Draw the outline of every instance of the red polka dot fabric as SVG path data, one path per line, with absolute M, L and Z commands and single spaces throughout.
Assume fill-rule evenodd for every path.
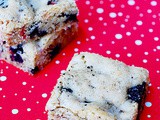
M 141 120 L 160 120 L 160 1 L 156 0 L 76 0 L 77 4 L 79 8 L 79 13 L 78 17 L 79 21 L 79 34 L 77 38 L 65 48 L 54 58 L 52 62 L 45 67 L 45 69 L 34 76 L 31 76 L 3 61 L 0 61 L 0 120 L 47 120 L 47 114 L 45 110 L 45 106 L 50 96 L 50 92 L 52 91 L 61 72 L 65 70 L 74 53 L 85 51 L 91 52 L 98 53 L 104 56 L 119 60 L 124 62 L 129 65 L 133 65 L 143 67 L 147 69 L 150 73 L 150 77 L 151 81 L 146 102 L 145 100 L 144 110 L 141 115 Z

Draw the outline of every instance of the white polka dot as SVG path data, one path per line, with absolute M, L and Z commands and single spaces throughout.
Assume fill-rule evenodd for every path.
M 154 37 L 155 42 L 156 41 L 159 41 L 159 38 L 158 37 Z
M 101 47 L 104 45 L 101 43 L 98 45 Z
M 115 21 L 113 21 L 113 24 L 117 24 L 117 22 Z
M 95 38 L 95 36 L 91 36 L 91 39 L 94 40 Z
M 148 52 L 144 52 L 145 56 L 146 55 L 150 54 Z
M 143 13 L 140 13 L 139 16 L 142 17 L 143 17 Z
M 138 28 L 134 27 L 133 26 L 133 30 L 136 30 Z
M 142 37 L 144 37 L 144 34 L 139 35 Z
M 139 10 L 141 8 L 138 6 L 136 6 L 136 10 Z
M 77 44 L 81 44 L 81 42 L 79 41 L 77 41 Z
M 156 50 L 160 50 L 160 46 L 155 47 L 158 49 Z
M 128 22 L 128 19 L 123 20 L 126 22 Z
M 127 56 L 130 57 L 133 55 L 130 53 L 128 53 Z
M 55 61 L 56 64 L 60 64 L 60 61 L 58 60 Z
M 13 95 L 17 96 L 19 94 L 16 93 Z
M 125 8 L 125 5 L 123 4 L 122 3 L 121 8 Z
M 138 46 L 142 45 L 142 41 L 141 40 L 137 40 L 136 39 L 135 44 Z
M 157 58 L 156 61 L 159 62 L 160 60 L 160 59 Z
M 126 15 L 126 18 L 129 19 L 130 17 L 130 15 Z
M 155 18 L 158 16 L 154 15 L 151 17 Z
M 152 25 L 155 25 L 157 23 L 153 22 L 152 21 Z
M 121 24 L 121 28 L 125 28 L 125 25 L 123 24 Z
M 106 26 L 107 26 L 107 25 L 106 21 L 103 25 Z
M 5 76 L 1 76 L 0 79 L 0 81 L 6 81 L 7 79 L 7 77 Z
M 154 49 L 152 50 L 155 52 L 158 50 Z
M 111 41 L 111 44 L 115 44 L 115 41 Z
M 160 90 L 160 87 L 157 87 L 158 90 Z
M 26 85 L 28 83 L 26 82 L 22 82 L 22 85 Z
M 145 102 L 146 107 L 151 107 L 152 105 L 152 103 L 150 102 Z
M 87 19 L 85 19 L 84 22 L 87 23 L 90 21 Z
M 29 94 L 30 93 L 33 91 L 29 90 Z
M 151 115 L 147 115 L 148 118 L 151 118 Z
M 31 110 L 31 108 L 27 108 L 27 111 L 30 112 Z
M 44 92 L 42 95 L 43 98 L 46 98 L 47 96 L 46 92 L 45 94 Z
M 45 74 L 45 77 L 49 76 L 47 75 L 49 74 Z
M 93 50 L 91 49 L 93 48 L 88 48 L 89 51 Z
M 86 5 L 89 5 L 90 3 L 91 2 L 87 0 L 86 3 Z
M 12 114 L 18 114 L 19 110 L 18 112 L 18 109 L 12 109 Z
M 111 51 L 109 50 L 106 51 L 107 54 L 111 54 Z
M 89 41 L 88 37 L 87 39 L 86 37 L 86 41 Z
M 61 70 L 61 74 L 64 74 L 65 72 L 65 70 Z
M 122 39 L 122 35 L 120 34 L 116 34 L 115 37 L 117 39 Z
M 131 35 L 131 32 L 126 32 L 126 35 L 129 36 Z
M 148 61 L 145 59 L 143 59 L 143 63 L 147 63 Z
M 61 54 L 64 56 L 67 54 L 65 53 Z
M 120 57 L 120 54 L 116 54 L 115 57 L 118 58 Z
M 100 4 L 103 4 L 105 2 L 101 1 L 100 0 Z
M 144 23 L 141 21 L 137 21 L 136 24 L 140 26 L 141 25 Z
M 6 66 L 6 70 L 7 69 L 10 67 Z
M 2 88 L 0 88 L 0 91 L 2 91 Z
M 149 29 L 149 32 L 152 33 L 153 31 L 153 29 Z
M 90 9 L 94 9 L 94 7 L 92 6 L 90 6 Z
M 3 74 L 3 69 L 2 70 L 1 68 L 0 73 Z
M 106 31 L 103 31 L 104 36 L 106 33 Z
M 92 13 L 90 12 L 87 14 L 90 16 L 92 16 Z
M 16 75 L 17 74 L 20 72 L 16 71 Z
M 103 19 L 103 17 L 99 17 L 99 21 L 102 21 Z
M 118 16 L 123 16 L 123 13 L 122 12 L 118 12 Z
M 151 3 L 149 3 L 153 6 L 156 6 L 157 4 L 157 2 L 155 1 L 151 1 Z
M 110 7 L 113 8 L 115 7 L 115 4 L 111 4 Z
M 75 48 L 74 51 L 77 52 L 80 50 L 77 48 Z
M 1 110 L 3 108 L 1 107 L 0 107 Z
M 26 101 L 26 98 L 22 98 L 23 101 Z
M 94 29 L 91 27 L 89 27 L 88 30 L 91 31 Z
M 97 8 L 97 13 L 101 14 L 102 13 L 104 12 L 104 9 L 102 8 Z
M 152 13 L 152 11 L 153 10 L 149 9 L 148 8 L 147 13 Z
M 128 0 L 128 5 L 132 5 L 131 6 L 135 5 L 135 1 L 133 0 Z
M 112 13 L 109 13 L 109 16 L 112 18 L 114 18 L 118 15 L 114 12 L 110 12 Z

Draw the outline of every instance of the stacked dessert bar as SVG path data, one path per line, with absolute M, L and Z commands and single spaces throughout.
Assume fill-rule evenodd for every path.
M 4 60 L 9 63 L 10 63 L 26 72 L 33 74 L 42 69 L 43 69 L 46 64 L 50 62 L 53 57 L 68 43 L 73 39 L 74 39 L 77 33 L 78 23 L 77 17 L 78 9 L 74 0 L 16 0 L 1 0 L 0 3 L 0 59 Z
M 149 79 L 149 74 L 147 70 L 143 68 L 131 66 L 126 65 L 126 64 L 119 61 L 104 57 L 100 55 L 92 53 L 82 52 L 79 54 L 75 54 L 69 64 L 67 69 L 60 77 L 55 87 L 51 94 L 52 94 L 46 105 L 46 109 L 48 112 L 48 120 L 139 120 L 139 116 L 142 110 L 146 94 L 148 89 Z

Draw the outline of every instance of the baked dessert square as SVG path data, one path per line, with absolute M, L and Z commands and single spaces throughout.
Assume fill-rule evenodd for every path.
M 147 70 L 139 67 L 129 66 L 122 62 L 108 58 L 102 56 L 97 54 L 85 52 L 81 52 L 80 54 L 75 54 L 68 66 L 66 70 L 60 77 L 55 87 L 51 94 L 51 96 L 46 105 L 46 109 L 48 112 L 48 120 L 134 120 L 138 119 L 140 113 L 142 109 L 144 100 L 147 92 L 149 81 L 149 74 Z
M 32 74 L 34 74 L 40 70 L 42 70 L 52 59 L 56 54 L 60 52 L 60 50 L 66 46 L 69 42 L 77 36 L 78 30 L 78 22 L 76 21 L 69 21 L 66 23 L 60 25 L 63 26 L 59 28 L 55 31 L 50 34 L 48 34 L 35 41 L 31 41 L 26 43 L 17 44 L 19 45 L 8 46 L 5 44 L 6 42 L 0 45 L 0 59 L 4 60 L 9 63 L 21 69 L 26 72 L 28 72 Z
M 4 41 L 8 46 L 17 45 L 25 42 L 33 41 L 39 39 L 44 36 L 48 34 L 50 34 L 57 30 L 59 28 L 64 29 L 63 26 L 69 22 L 67 21 L 76 21 L 77 17 L 78 9 L 74 0 L 1 0 L 0 3 L 0 43 L 1 45 Z

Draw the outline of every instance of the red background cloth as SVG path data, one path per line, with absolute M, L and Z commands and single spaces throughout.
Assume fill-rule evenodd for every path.
M 79 21 L 79 36 L 70 44 L 59 54 L 55 57 L 51 63 L 45 67 L 45 69 L 34 76 L 30 76 L 22 71 L 10 65 L 3 61 L 0 61 L 0 120 L 47 120 L 47 115 L 45 109 L 45 105 L 50 96 L 50 92 L 51 92 L 62 70 L 65 70 L 74 53 L 84 51 L 94 52 L 102 55 L 108 57 L 122 61 L 129 65 L 141 66 L 148 69 L 150 73 L 151 84 L 150 84 L 148 96 L 146 100 L 146 105 L 144 106 L 144 110 L 141 116 L 141 120 L 160 120 L 160 1 L 152 0 L 107 0 L 77 0 L 78 7 L 80 12 L 78 17 Z

